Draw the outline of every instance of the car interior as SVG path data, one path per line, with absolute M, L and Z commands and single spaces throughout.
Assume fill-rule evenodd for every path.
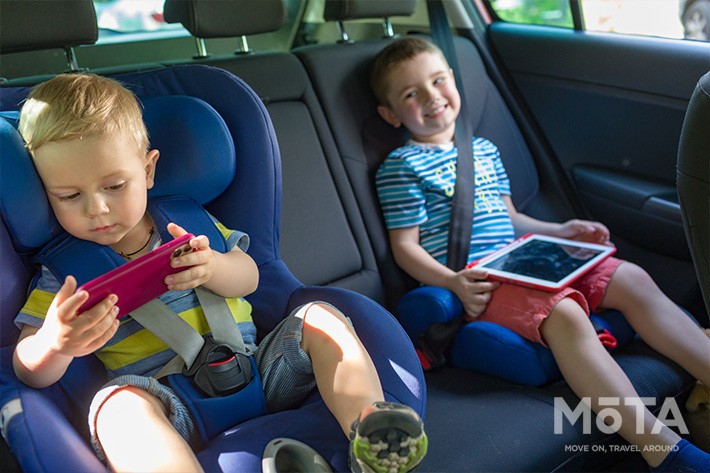
M 116 78 L 157 109 L 190 97 L 225 124 L 192 120 L 189 112 L 174 112 L 175 124 L 148 123 L 152 146 L 162 151 L 155 195 L 188 194 L 229 227 L 249 233 L 252 243 L 249 252 L 260 268 L 260 288 L 249 297 L 260 339 L 296 306 L 315 299 L 333 303 L 348 315 L 376 365 L 387 399 L 410 405 L 424 418 L 430 450 L 417 471 L 648 471 L 644 462 L 619 436 L 565 417 L 557 430 L 558 399 L 573 407 L 580 402 L 558 372 L 549 350 L 473 321 L 460 328 L 442 369 L 424 373 L 413 344 L 427 327 L 437 322 L 438 299 L 417 299 L 418 319 L 401 302 L 419 286 L 394 261 L 375 191 L 374 173 L 389 152 L 407 141 L 407 133 L 389 126 L 378 115 L 368 79 L 371 60 L 393 39 L 410 33 L 432 38 L 427 19 L 422 27 L 393 28 L 390 19 L 418 18 L 427 7 L 417 0 L 323 0 L 321 22 L 308 23 L 304 3 L 279 0 L 165 0 L 164 21 L 182 25 L 192 36 L 189 50 L 158 59 L 123 53 L 120 63 L 89 68 L 91 72 Z M 702 327 L 708 328 L 708 155 L 710 43 L 596 34 L 568 29 L 515 24 L 485 17 L 490 1 L 445 1 L 474 134 L 496 142 L 510 179 L 516 208 L 536 218 L 559 222 L 575 217 L 599 220 L 609 227 L 619 255 L 645 267 L 662 289 Z M 1 165 L 0 406 L 2 413 L 1 471 L 105 471 L 87 441 L 86 406 L 104 376 L 95 357 L 76 359 L 66 380 L 39 391 L 23 385 L 12 372 L 12 354 L 19 332 L 13 321 L 24 302 L 34 271 L 33 255 L 61 230 L 43 197 L 41 185 L 16 129 L 18 112 L 31 87 L 65 70 L 60 66 L 12 76 L 0 82 Z M 260 471 L 263 448 L 276 437 L 294 438 L 312 447 L 337 471 L 347 471 L 347 440 L 316 392 L 298 409 L 256 417 L 228 428 L 196 455 L 206 471 Z M 81 52 L 98 41 L 97 20 L 92 0 L 25 2 L 0 0 L 2 75 L 14 65 L 10 58 L 50 52 L 60 64 L 66 51 L 70 69 L 82 69 Z M 619 312 L 602 316 L 621 343 L 611 353 L 642 397 L 654 399 L 651 410 L 658 414 L 664 399 L 674 398 L 682 406 L 696 381 L 676 364 L 652 350 L 626 326 Z M 281 32 L 295 9 L 311 38 L 285 50 L 250 50 L 264 34 Z M 191 148 L 194 137 L 214 133 L 235 150 L 233 158 L 214 160 L 212 138 Z M 211 53 L 210 45 L 240 43 L 238 52 Z M 120 55 L 110 43 L 104 53 Z

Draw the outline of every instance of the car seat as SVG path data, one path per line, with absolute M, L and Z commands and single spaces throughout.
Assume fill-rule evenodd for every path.
M 683 224 L 706 308 L 710 313 L 710 168 L 710 130 L 707 125 L 710 121 L 710 71 L 700 78 L 690 100 L 681 132 L 677 166 L 677 187 L 683 220 Z
M 421 416 L 425 413 L 425 384 L 419 363 L 407 336 L 391 314 L 368 298 L 344 289 L 303 286 L 289 271 L 279 255 L 281 180 L 280 155 L 272 125 L 263 104 L 249 86 L 226 71 L 204 66 L 180 66 L 128 74 L 114 77 L 136 92 L 154 119 L 148 126 L 153 146 L 161 150 L 161 160 L 153 195 L 186 193 L 197 200 L 226 225 L 249 233 L 252 242 L 249 252 L 260 268 L 260 288 L 248 298 L 261 337 L 270 330 L 293 308 L 308 301 L 323 300 L 332 303 L 348 315 L 376 365 L 387 399 L 411 405 Z M 36 268 L 30 263 L 34 252 L 60 230 L 52 215 L 13 121 L 30 87 L 2 88 L 3 119 L 0 124 L 3 166 L 1 192 L 0 256 L 3 260 L 0 293 L 0 395 L 3 434 L 23 471 L 105 471 L 86 441 L 86 409 L 93 391 L 102 383 L 103 368 L 94 356 L 75 359 L 63 380 L 45 389 L 31 389 L 14 378 L 11 359 L 18 332 L 12 321 L 25 300 L 28 284 Z M 259 471 L 264 447 L 276 437 L 289 437 L 311 446 L 337 470 L 347 469 L 347 440 L 316 392 L 298 409 L 263 416 L 241 423 L 215 438 L 197 454 L 204 470 Z M 223 130 L 206 129 L 206 125 L 186 116 L 151 107 L 171 100 L 149 101 L 154 97 L 188 96 L 214 110 L 223 122 Z M 211 156 L 212 148 L 203 144 L 214 134 L 234 143 L 235 155 L 232 170 L 217 166 Z M 170 112 L 172 121 L 160 119 Z M 203 145 L 193 146 L 199 136 Z M 68 8 L 80 2 L 66 2 Z M 46 22 L 56 28 L 63 26 Z

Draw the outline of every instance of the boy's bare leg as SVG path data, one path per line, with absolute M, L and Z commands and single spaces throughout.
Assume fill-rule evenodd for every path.
M 188 444 L 169 422 L 162 402 L 152 395 L 138 388 L 127 387 L 117 391 L 108 398 L 99 411 L 96 422 L 97 434 L 113 472 L 203 472 L 202 468 Z
M 572 389 L 580 398 L 590 397 L 592 411 L 597 412 L 606 406 L 600 406 L 599 398 L 610 397 L 619 400 L 619 405 L 614 407 L 620 415 L 621 423 L 618 433 L 631 444 L 638 446 L 642 455 L 651 466 L 658 466 L 681 437 L 664 425 L 658 434 L 651 433 L 658 419 L 644 406 L 642 410 L 638 405 L 627 405 L 625 400 L 639 397 L 626 375 L 602 345 L 586 314 L 574 300 L 566 298 L 557 304 L 549 316 L 541 326 L 541 333 L 551 350 L 564 377 Z M 637 419 L 641 423 L 637 427 Z
M 369 355 L 346 318 L 343 314 L 328 305 L 309 305 L 307 309 L 299 314 L 304 320 L 301 346 L 311 359 L 318 389 L 325 403 L 337 420 L 346 436 L 350 433 L 351 423 L 362 413 L 364 417 L 376 408 L 372 407 L 373 402 L 384 400 L 381 384 L 374 365 Z
M 642 268 L 630 263 L 622 263 L 614 274 L 601 303 L 601 307 L 619 309 L 642 339 L 655 350 L 679 364 L 693 376 L 704 384 L 710 386 L 710 339 L 684 312 L 661 291 L 649 275 Z

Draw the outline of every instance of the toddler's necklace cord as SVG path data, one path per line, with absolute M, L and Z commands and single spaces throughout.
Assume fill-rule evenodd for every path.
M 145 244 L 140 248 L 134 252 L 130 253 L 124 253 L 119 251 L 118 254 L 122 257 L 127 260 L 130 260 L 132 256 L 133 256 L 145 249 L 149 244 L 152 239 L 152 237 L 154 233 L 154 227 L 151 227 L 149 234 L 149 236 Z

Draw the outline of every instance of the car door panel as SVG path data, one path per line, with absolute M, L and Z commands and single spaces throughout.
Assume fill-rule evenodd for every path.
M 691 260 L 682 225 L 675 187 L 677 146 L 688 101 L 698 80 L 710 67 L 710 43 L 577 31 L 568 29 L 498 22 L 489 25 L 488 39 L 497 58 L 549 144 L 554 156 L 565 171 L 589 216 L 606 224 L 615 238 L 620 238 L 634 246 L 632 251 L 651 274 L 670 271 L 677 275 L 668 292 L 687 293 L 687 285 L 696 277 L 687 263 Z M 662 265 L 653 268 L 654 261 L 663 261 Z

